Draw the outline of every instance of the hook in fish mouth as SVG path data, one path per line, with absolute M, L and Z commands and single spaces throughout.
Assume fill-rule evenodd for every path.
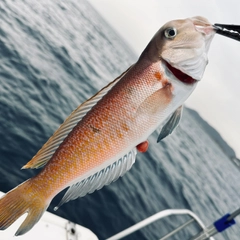
M 240 41 L 240 25 L 223 24 L 219 24 L 217 23 L 213 25 L 214 30 L 215 28 L 216 33 L 224 36 L 227 37 L 234 39 L 238 41 Z

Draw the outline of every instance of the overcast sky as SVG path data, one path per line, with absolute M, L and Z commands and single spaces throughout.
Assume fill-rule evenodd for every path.
M 164 0 L 166 1 L 154 0 L 88 0 L 102 16 L 116 29 L 135 51 L 139 55 L 155 33 L 162 25 L 171 20 L 196 16 L 205 16 L 211 23 L 240 24 L 240 16 L 239 12 L 240 6 L 240 1 L 236 0 L 203 0 L 199 1 L 187 0 Z M 209 53 L 209 62 L 203 78 L 193 93 L 187 101 L 185 105 L 198 111 L 202 117 L 218 130 L 223 137 L 236 152 L 238 157 L 240 157 L 240 42 L 217 35 L 216 35 L 212 42 Z

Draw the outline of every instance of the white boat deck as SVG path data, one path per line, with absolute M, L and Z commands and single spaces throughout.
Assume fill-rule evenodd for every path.
M 88 229 L 79 225 L 72 223 L 65 219 L 53 214 L 49 212 L 45 212 L 39 222 L 27 233 L 21 236 L 15 237 L 14 235 L 18 228 L 21 224 L 25 218 L 27 214 L 25 214 L 22 216 L 14 223 L 7 229 L 3 231 L 0 231 L 0 240 L 39 240 L 94 240 L 98 240 L 97 236 L 92 232 Z M 5 193 L 0 192 L 0 198 Z

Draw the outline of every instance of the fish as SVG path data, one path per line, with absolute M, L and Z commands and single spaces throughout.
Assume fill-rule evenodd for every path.
M 161 129 L 158 141 L 160 141 L 173 132 L 178 125 L 180 121 L 183 104 L 192 93 L 203 76 L 208 60 L 207 53 L 216 30 L 204 17 L 197 17 L 170 21 L 161 27 L 150 41 L 136 62 L 117 78 L 80 106 L 70 115 L 29 162 L 23 168 L 42 168 L 40 172 L 4 195 L 0 200 L 0 230 L 6 229 L 22 215 L 27 212 L 27 216 L 16 232 L 16 236 L 24 234 L 30 230 L 39 220 L 48 207 L 53 198 L 60 192 L 69 187 L 59 204 L 54 210 L 58 209 L 62 204 L 100 189 L 121 177 L 131 168 L 135 161 L 138 149 L 141 153 L 146 151 L 148 145 L 147 138 L 157 129 Z

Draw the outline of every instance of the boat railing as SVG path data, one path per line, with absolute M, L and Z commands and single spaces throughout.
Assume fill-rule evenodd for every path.
M 191 211 L 187 209 L 168 209 L 170 210 L 165 210 L 157 213 L 128 228 L 105 240 L 116 240 L 121 239 L 145 227 L 146 226 L 166 217 L 172 216 L 183 215 L 189 215 L 190 219 L 164 236 L 158 240 L 166 240 L 179 232 L 184 229 L 188 226 L 194 223 L 198 225 L 201 230 L 198 234 L 190 238 L 189 240 L 214 240 L 213 236 L 218 233 L 223 231 L 234 224 L 235 224 L 234 218 L 240 214 L 240 209 L 237 209 L 233 214 L 227 214 L 218 220 L 208 227 L 206 227 L 199 217 Z

